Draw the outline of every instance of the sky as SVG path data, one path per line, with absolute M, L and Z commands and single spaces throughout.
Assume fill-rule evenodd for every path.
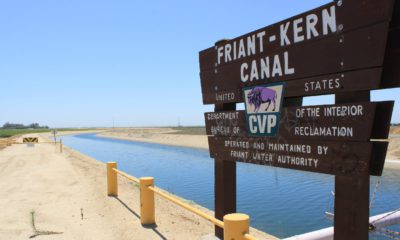
M 199 73 L 198 52 L 212 46 L 219 39 L 236 37 L 322 5 L 330 1 L 317 0 L 309 1 L 287 0 L 219 1 L 204 0 L 200 1 L 154 1 L 50 0 L 21 1 L 0 1 L 0 85 L 2 90 L 0 96 L 1 109 L 0 114 L 0 125 L 6 122 L 29 124 L 35 122 L 52 127 L 112 127 L 157 126 L 175 126 L 179 122 L 183 125 L 204 125 L 204 112 L 214 110 L 212 105 L 203 106 L 202 102 Z M 400 122 L 400 89 L 373 91 L 372 100 L 396 100 L 392 122 Z M 305 104 L 333 103 L 333 97 L 305 99 Z

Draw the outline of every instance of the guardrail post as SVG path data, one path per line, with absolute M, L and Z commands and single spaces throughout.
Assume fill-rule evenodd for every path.
M 143 225 L 147 225 L 154 224 L 155 222 L 155 209 L 154 192 L 149 189 L 148 187 L 150 186 L 154 187 L 154 178 L 152 177 L 142 177 L 144 178 L 140 178 L 140 208 L 141 214 L 140 212 L 141 224 Z
M 224 240 L 245 240 L 245 239 L 244 235 L 248 233 L 249 233 L 249 216 L 245 214 L 235 213 L 233 214 L 228 214 L 223 217 L 224 225 Z
M 117 163 L 115 162 L 108 162 L 107 165 L 107 182 L 108 196 L 118 196 L 118 187 L 117 174 L 113 169 L 113 168 L 117 168 Z

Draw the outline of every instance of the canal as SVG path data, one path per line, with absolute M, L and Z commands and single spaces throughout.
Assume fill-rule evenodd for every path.
M 250 215 L 252 226 L 281 238 L 316 230 L 333 225 L 333 221 L 327 218 L 325 212 L 333 212 L 333 195 L 334 185 L 333 176 L 257 165 L 237 163 L 237 191 L 238 211 Z M 82 134 L 62 137 L 63 143 L 80 152 L 103 162 L 114 161 L 118 162 L 118 168 L 136 177 L 151 176 L 155 177 L 156 185 L 170 192 L 208 208 L 213 209 L 214 190 L 213 159 L 210 158 L 207 150 L 169 146 L 112 139 L 100 137 L 95 134 Z M 391 164 L 396 167 L 385 168 L 383 176 L 379 178 L 371 177 L 371 196 L 374 200 L 371 209 L 371 216 L 400 208 L 400 164 Z M 370 235 L 370 239 L 388 239 L 379 234 L 375 233 Z M 388 228 L 396 231 L 400 230 L 399 225 Z

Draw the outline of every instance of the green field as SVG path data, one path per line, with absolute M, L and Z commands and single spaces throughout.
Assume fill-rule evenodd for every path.
M 0 138 L 5 138 L 17 135 L 20 135 L 34 133 L 42 133 L 51 132 L 52 129 L 0 129 Z M 57 129 L 57 131 L 80 131 L 95 130 L 93 129 L 84 129 L 78 128 L 80 129 L 68 128 L 65 128 L 61 129 Z
M 4 138 L 22 134 L 39 133 L 50 132 L 50 129 L 0 129 L 0 138 Z

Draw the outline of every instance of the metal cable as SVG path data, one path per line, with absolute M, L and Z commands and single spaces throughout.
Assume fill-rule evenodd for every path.
M 386 233 L 381 231 L 384 230 L 388 230 L 386 229 L 381 229 L 378 231 L 374 233 L 376 233 L 381 235 L 390 239 L 396 240 L 400 240 L 400 238 L 395 236 L 389 235 L 387 234 L 393 234 L 391 233 Z
M 377 192 L 379 188 L 381 181 L 381 177 L 377 177 L 375 181 L 375 185 L 373 194 L 372 195 L 369 208 L 371 210 L 374 205 L 376 198 Z
M 382 216 L 382 217 L 377 219 L 370 223 L 371 224 L 372 224 L 389 216 L 395 213 L 400 211 L 400 208 L 399 208 L 395 210 L 387 214 L 388 215 Z

